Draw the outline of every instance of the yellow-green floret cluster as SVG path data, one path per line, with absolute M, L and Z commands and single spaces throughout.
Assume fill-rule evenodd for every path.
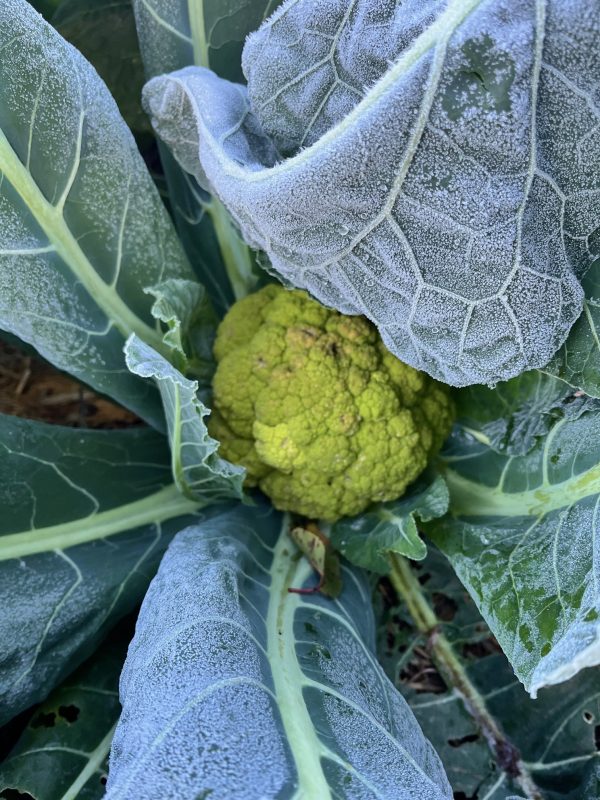
M 358 514 L 373 502 L 397 499 L 424 468 L 450 431 L 454 410 L 447 387 L 393 357 L 385 348 L 375 327 L 363 317 L 342 315 L 319 304 L 302 291 L 289 291 L 280 286 L 270 285 L 234 304 L 220 325 L 214 350 L 218 365 L 213 382 L 214 410 L 209 422 L 209 433 L 221 442 L 220 455 L 247 468 L 247 485 L 260 487 L 278 509 L 332 521 L 342 516 Z

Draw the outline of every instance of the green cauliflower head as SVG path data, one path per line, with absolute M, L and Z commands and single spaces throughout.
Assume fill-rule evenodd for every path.
M 439 450 L 453 423 L 453 407 L 448 388 L 395 358 L 385 348 L 375 327 L 363 317 L 342 315 L 319 304 L 302 291 L 290 291 L 272 284 L 234 304 L 218 329 L 214 352 L 218 365 L 213 381 L 214 409 L 209 422 L 209 433 L 221 442 L 220 455 L 247 468 L 247 486 L 259 486 L 277 508 L 332 522 L 342 516 L 358 514 L 373 502 L 396 500 L 424 469 L 430 457 Z

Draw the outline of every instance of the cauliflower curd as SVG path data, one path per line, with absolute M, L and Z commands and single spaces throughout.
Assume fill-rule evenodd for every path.
M 247 486 L 259 486 L 276 508 L 330 521 L 363 511 L 371 502 L 397 499 L 424 469 L 430 457 L 439 450 L 453 423 L 453 408 L 447 387 L 400 361 L 386 350 L 375 327 L 363 317 L 347 316 L 324 307 L 301 291 L 291 291 L 272 284 L 234 304 L 218 329 L 214 352 L 218 365 L 213 381 L 214 409 L 209 422 L 209 433 L 220 441 L 220 455 L 247 468 Z

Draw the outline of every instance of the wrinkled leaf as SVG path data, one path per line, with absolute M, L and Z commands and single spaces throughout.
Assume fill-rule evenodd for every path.
M 150 311 L 152 300 L 142 289 L 172 277 L 193 277 L 170 222 L 131 136 L 113 100 L 93 68 L 38 15 L 25 0 L 3 0 L 0 9 L 0 325 L 32 344 L 50 362 L 116 399 L 159 427 L 162 423 L 159 398 L 153 388 L 126 371 L 122 350 L 124 341 L 132 330 L 160 350 L 164 347 Z
M 290 591 L 296 591 L 302 593 L 312 593 L 318 591 L 329 597 L 339 597 L 342 587 L 339 558 L 333 549 L 327 536 L 312 522 L 303 527 L 293 527 L 290 532 L 291 537 L 302 553 L 307 559 L 319 577 L 319 583 L 307 589 L 303 588 L 290 587 Z
M 141 49 L 147 75 L 151 77 L 193 64 L 208 66 L 224 77 L 236 80 L 241 79 L 241 51 L 244 40 L 278 4 L 279 0 L 205 0 L 199 3 L 194 0 L 133 0 Z M 199 278 L 205 286 L 217 310 L 222 314 L 235 298 L 243 296 L 258 285 L 261 276 L 254 259 L 242 241 L 221 204 L 204 191 L 190 175 L 182 171 L 166 148 L 161 148 L 161 155 L 178 232 Z
M 368 584 L 362 575 L 344 567 L 344 591 L 338 600 L 288 593 L 289 585 L 301 586 L 311 581 L 311 565 L 296 556 L 284 531 L 288 521 L 266 507 L 252 508 L 240 506 L 208 524 L 189 528 L 177 535 L 144 601 L 121 680 L 122 714 L 111 752 L 107 799 L 166 797 L 190 800 L 201 797 L 254 798 L 339 798 L 376 797 L 400 800 L 452 798 L 438 758 L 421 734 L 405 702 L 386 679 L 373 654 L 374 628 Z
M 242 498 L 245 472 L 243 468 L 229 463 L 217 455 L 219 443 L 209 436 L 204 419 L 211 412 L 198 397 L 198 383 L 186 378 L 164 358 L 133 334 L 126 343 L 125 352 L 127 366 L 133 373 L 156 382 L 163 402 L 171 450 L 172 467 L 175 483 L 184 496 L 205 505 L 229 498 Z
M 332 543 L 348 560 L 357 565 L 379 573 L 387 573 L 390 567 L 388 553 L 394 553 L 415 560 L 424 559 L 427 553 L 427 548 L 419 533 L 416 520 L 429 521 L 446 513 L 448 506 L 448 490 L 442 477 L 427 475 L 416 483 L 405 496 L 394 502 L 378 504 L 357 517 L 340 519 L 332 526 L 330 534 Z
M 585 297 L 583 313 L 573 327 L 566 342 L 544 370 L 557 376 L 569 384 L 595 397 L 600 397 L 600 258 L 597 258 L 585 275 L 582 281 Z M 600 233 L 597 229 L 595 235 L 594 252 L 598 255 Z
M 63 684 L 33 713 L 28 725 L 8 757 L 0 766 L 0 793 L 7 789 L 30 794 L 36 800 L 99 800 L 104 796 L 110 746 L 121 708 L 118 695 L 118 680 L 126 653 L 126 642 L 110 641 Z
M 541 690 L 535 702 L 528 698 L 507 661 L 495 651 L 487 628 L 445 558 L 433 547 L 427 559 L 419 564 L 419 580 L 423 592 L 438 616 L 440 629 L 451 641 L 469 676 L 481 694 L 492 716 L 519 752 L 525 767 L 541 790 L 544 800 L 598 800 L 600 757 L 595 742 L 595 728 L 600 722 L 600 677 L 597 670 L 587 670 L 560 687 Z M 427 677 L 418 653 L 427 652 L 427 638 L 419 633 L 402 606 L 391 606 L 384 616 L 379 652 L 390 676 L 395 679 L 443 762 L 456 797 L 505 800 L 523 791 L 495 758 L 484 737 L 456 691 L 447 691 L 441 681 L 424 686 Z
M 62 36 L 75 46 L 94 67 L 112 94 L 127 125 L 137 134 L 151 134 L 151 125 L 141 106 L 141 92 L 144 81 L 144 73 L 137 38 L 135 22 L 131 0 L 64 0 L 52 18 L 52 23 Z
M 217 327 L 217 319 L 204 287 L 197 282 L 180 279 L 172 279 L 145 290 L 155 298 L 151 311 L 154 318 L 162 322 L 166 330 L 162 340 L 171 350 L 170 358 L 179 370 L 198 379 L 202 388 L 209 387 L 215 369 L 215 365 L 212 349 Z
M 146 428 L 134 428 L 123 431 L 90 431 L 64 428 L 0 415 L 0 609 L 0 724 L 42 698 L 91 651 L 109 628 L 140 601 L 172 534 L 190 519 L 197 506 L 179 494 L 171 479 L 168 447 L 164 437 Z
M 565 681 L 584 667 L 600 663 L 600 597 L 597 586 L 600 569 L 595 543 L 600 497 L 600 470 L 598 443 L 600 436 L 600 401 L 575 397 L 577 412 L 555 416 L 546 434 L 524 456 L 495 452 L 479 427 L 465 429 L 457 424 L 444 455 L 444 475 L 450 491 L 450 515 L 431 524 L 434 539 L 449 558 L 462 581 L 471 593 L 518 675 L 533 696 L 541 687 Z M 481 388 L 470 396 L 475 407 L 492 404 L 491 391 Z M 525 450 L 515 445 L 513 453 Z
M 277 273 L 342 312 L 366 314 L 378 327 L 386 346 L 403 360 L 453 385 L 495 382 L 548 362 L 581 312 L 583 295 L 578 279 L 593 259 L 591 238 L 599 225 L 600 146 L 597 130 L 599 112 L 595 88 L 600 78 L 596 42 L 600 32 L 599 2 L 552 0 L 544 5 L 455 0 L 428 4 L 290 0 L 245 44 L 243 64 L 249 88 L 226 82 L 204 68 L 189 68 L 150 81 L 143 93 L 154 127 L 185 169 L 218 195 L 252 246 L 266 250 Z

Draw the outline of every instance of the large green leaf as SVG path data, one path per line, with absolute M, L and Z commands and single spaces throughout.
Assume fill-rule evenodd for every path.
M 547 434 L 557 416 L 563 414 L 571 404 L 575 406 L 572 389 L 560 380 L 549 378 L 539 371 L 533 369 L 512 380 L 497 384 L 493 392 L 482 391 L 480 386 L 468 387 L 455 394 L 458 414 L 463 428 L 495 450 L 512 455 L 524 455 L 532 449 L 537 439 Z
M 484 432 L 484 425 L 477 423 L 479 409 L 495 403 L 493 391 L 483 388 L 470 392 L 473 411 L 467 429 L 458 423 L 443 457 L 444 473 L 450 492 L 450 515 L 431 524 L 434 539 L 446 554 L 463 582 L 470 591 L 521 680 L 534 696 L 539 688 L 566 680 L 584 667 L 600 663 L 600 594 L 597 587 L 600 573 L 596 540 L 600 503 L 600 459 L 598 449 L 600 433 L 600 401 L 574 396 L 566 403 L 560 383 L 553 378 L 545 378 L 557 387 L 556 413 L 550 416 L 547 434 L 525 453 L 513 443 L 512 452 L 498 452 Z M 539 413 L 535 403 L 528 404 L 530 414 Z M 524 436 L 531 427 L 523 425 Z
M 64 38 L 76 47 L 95 68 L 115 99 L 121 113 L 129 127 L 138 135 L 151 133 L 150 123 L 141 106 L 141 92 L 144 81 L 144 72 L 138 44 L 132 0 L 63 0 L 52 19 L 52 24 Z
M 121 347 L 132 331 L 165 353 L 164 346 L 150 311 L 152 300 L 142 289 L 171 277 L 193 277 L 155 187 L 109 92 L 92 67 L 41 18 L 25 0 L 4 0 L 0 6 L 0 325 L 36 347 L 44 357 L 158 425 L 162 423 L 157 392 L 126 370 Z
M 446 513 L 448 509 L 448 490 L 442 477 L 425 474 L 405 495 L 395 502 L 377 504 L 361 515 L 351 518 L 342 518 L 331 526 L 330 537 L 333 546 L 354 564 L 381 573 L 389 572 L 389 554 L 393 553 L 417 560 L 424 559 L 428 550 L 417 529 L 417 520 L 429 521 Z
M 276 274 L 345 314 L 364 314 L 376 324 L 388 349 L 402 360 L 456 386 L 496 382 L 545 365 L 564 342 L 582 310 L 584 295 L 579 279 L 592 262 L 599 226 L 600 167 L 597 40 L 600 36 L 599 0 L 549 0 L 515 5 L 505 0 L 452 0 L 431 3 L 331 0 L 289 0 L 245 42 L 242 63 L 248 86 L 227 82 L 203 66 L 187 67 L 149 81 L 142 97 L 155 129 L 184 168 L 214 193 L 231 213 L 248 244 L 267 253 Z
M 204 419 L 211 411 L 198 399 L 198 382 L 187 379 L 168 361 L 133 334 L 125 345 L 126 364 L 134 374 L 154 380 L 158 387 L 163 401 L 170 443 L 173 474 L 177 486 L 183 495 L 204 505 L 230 498 L 242 499 L 243 494 L 242 486 L 245 475 L 245 470 L 226 461 L 217 455 L 219 442 L 209 436 Z
M 10 417 L 0 416 L 0 586 L 0 722 L 46 696 L 53 686 L 88 654 L 111 624 L 139 603 L 169 539 L 199 505 L 183 497 L 172 482 L 168 445 L 163 436 L 143 427 L 124 431 L 89 431 L 63 428 Z
M 569 384 L 595 397 L 600 397 L 600 258 L 597 258 L 582 280 L 582 284 L 585 294 L 583 313 L 574 325 L 565 343 L 544 370 L 549 373 L 557 376 Z M 600 232 L 597 228 L 592 251 L 598 256 L 600 248 Z M 590 237 L 590 246 L 592 246 L 592 237 Z
M 115 727 L 121 710 L 118 695 L 118 682 L 126 652 L 127 642 L 119 640 L 115 642 L 112 638 L 87 662 L 61 685 L 33 714 L 26 728 L 8 757 L 0 766 L 0 797 L 6 797 L 5 790 L 27 793 L 37 800 L 99 800 L 104 796 L 110 746 Z
M 225 3 L 221 0 L 134 0 L 140 44 L 147 75 L 151 77 L 193 64 L 209 66 L 222 76 L 234 80 L 241 80 L 241 50 L 246 36 L 258 27 L 265 17 L 275 9 L 281 0 L 235 0 Z M 179 234 L 199 277 L 206 287 L 217 309 L 222 313 L 235 297 L 242 296 L 255 286 L 259 279 L 254 257 L 240 239 L 222 205 L 208 195 L 193 178 L 182 170 L 165 148 L 161 146 L 161 156 L 169 188 L 169 193 Z
M 455 687 L 446 688 L 427 661 L 428 639 L 418 631 L 402 606 L 391 605 L 383 617 L 380 653 L 387 670 L 408 700 L 424 731 L 441 757 L 456 797 L 484 800 L 505 800 L 510 795 L 521 795 L 523 791 L 514 779 L 514 767 L 518 759 L 540 789 L 545 800 L 596 800 L 600 794 L 600 757 L 595 740 L 600 730 L 600 676 L 597 670 L 587 670 L 562 686 L 541 690 L 535 702 L 528 698 L 505 658 L 496 652 L 488 630 L 445 558 L 431 547 L 427 559 L 419 564 L 419 582 L 423 593 L 438 615 L 438 627 L 450 640 L 470 679 L 474 683 L 489 711 L 510 742 L 494 752 Z
M 181 532 L 173 542 L 145 599 L 121 680 L 122 717 L 116 732 L 111 755 L 107 799 L 172 797 L 188 800 L 212 796 L 234 800 L 274 799 L 385 798 L 400 800 L 451 798 L 450 789 L 438 758 L 421 733 L 406 703 L 385 677 L 374 656 L 374 627 L 368 583 L 362 574 L 343 568 L 345 589 L 337 601 L 287 591 L 314 582 L 309 564 L 299 557 L 285 531 L 289 521 L 265 507 L 239 507 L 229 513 Z

